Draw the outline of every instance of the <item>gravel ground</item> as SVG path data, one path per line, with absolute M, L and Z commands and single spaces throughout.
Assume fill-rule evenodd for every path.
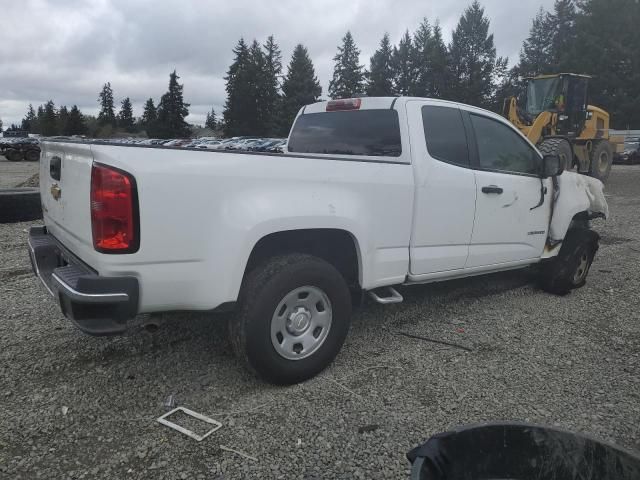
M 640 450 L 640 166 L 615 166 L 607 188 L 612 216 L 600 229 L 602 244 L 586 286 L 563 299 L 543 293 L 532 284 L 532 273 L 525 271 L 403 289 L 405 303 L 387 307 L 369 304 L 357 313 L 342 353 L 326 372 L 303 384 L 285 388 L 268 386 L 250 376 L 230 353 L 223 320 L 199 315 L 169 315 L 155 334 L 138 327 L 124 337 L 96 338 L 83 335 L 69 323 L 31 273 L 25 250 L 27 224 L 0 225 L 3 260 L 0 269 L 0 477 L 13 479 L 76 478 L 232 479 L 237 478 L 408 478 L 409 466 L 404 453 L 434 434 L 458 425 L 495 420 L 517 420 L 557 425 Z M 173 393 L 178 404 L 218 419 L 224 427 L 200 443 L 156 423 L 155 418 L 166 412 L 163 401 Z M 400 336 L 399 331 L 453 342 L 470 348 L 472 352 Z M 252 460 L 221 449 L 221 444 L 257 458 Z
M 4 156 L 0 155 L 0 188 L 9 188 L 17 186 L 27 181 L 38 172 L 39 164 L 38 162 L 28 162 L 24 161 L 18 162 L 10 162 L 6 160 Z M 33 186 L 29 183 L 23 186 Z

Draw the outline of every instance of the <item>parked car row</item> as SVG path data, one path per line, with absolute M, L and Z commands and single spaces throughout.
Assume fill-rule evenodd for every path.
M 143 138 L 97 139 L 91 141 L 98 143 L 104 143 L 126 145 L 146 145 L 214 150 L 226 150 L 249 151 L 273 153 L 284 153 L 288 139 L 276 138 L 244 137 L 235 137 L 226 139 L 213 137 L 203 137 L 196 139 L 151 139 Z M 37 162 L 40 152 L 38 138 L 0 138 L 0 154 L 5 155 L 10 161 L 19 161 L 24 159 Z M 68 137 L 59 136 L 55 137 L 41 137 L 40 140 L 70 140 L 79 139 L 90 140 L 80 137 Z
M 137 138 L 94 140 L 98 142 L 125 144 L 149 145 L 214 150 L 229 150 L 252 151 L 278 153 L 282 153 L 285 148 L 287 140 L 279 138 L 236 137 L 225 139 L 213 137 L 204 137 L 197 139 L 135 139 Z

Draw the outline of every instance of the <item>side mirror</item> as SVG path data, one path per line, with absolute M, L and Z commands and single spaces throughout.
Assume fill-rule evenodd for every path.
M 556 155 L 545 155 L 542 161 L 542 165 L 541 178 L 547 178 L 561 175 L 565 168 L 564 162 Z

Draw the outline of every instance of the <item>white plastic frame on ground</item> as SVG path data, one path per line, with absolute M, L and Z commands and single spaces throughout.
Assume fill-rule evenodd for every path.
M 178 431 L 190 437 L 199 442 L 203 440 L 223 426 L 221 423 L 208 417 L 183 407 L 177 407 L 158 418 L 157 421 L 161 424 Z M 168 420 L 167 418 L 179 411 L 185 413 L 185 414 L 214 426 L 211 430 L 200 436 L 192 431 L 187 429 Z

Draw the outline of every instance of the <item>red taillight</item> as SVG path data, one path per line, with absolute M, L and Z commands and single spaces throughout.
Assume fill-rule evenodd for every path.
M 332 100 L 327 103 L 326 112 L 334 111 L 339 111 L 356 110 L 360 109 L 361 105 L 361 98 L 356 98 L 352 99 L 346 99 Z
M 137 194 L 135 180 L 130 174 L 114 168 L 98 164 L 94 164 L 92 168 L 90 197 L 93 244 L 96 250 L 105 253 L 132 253 L 138 250 L 139 243 Z

